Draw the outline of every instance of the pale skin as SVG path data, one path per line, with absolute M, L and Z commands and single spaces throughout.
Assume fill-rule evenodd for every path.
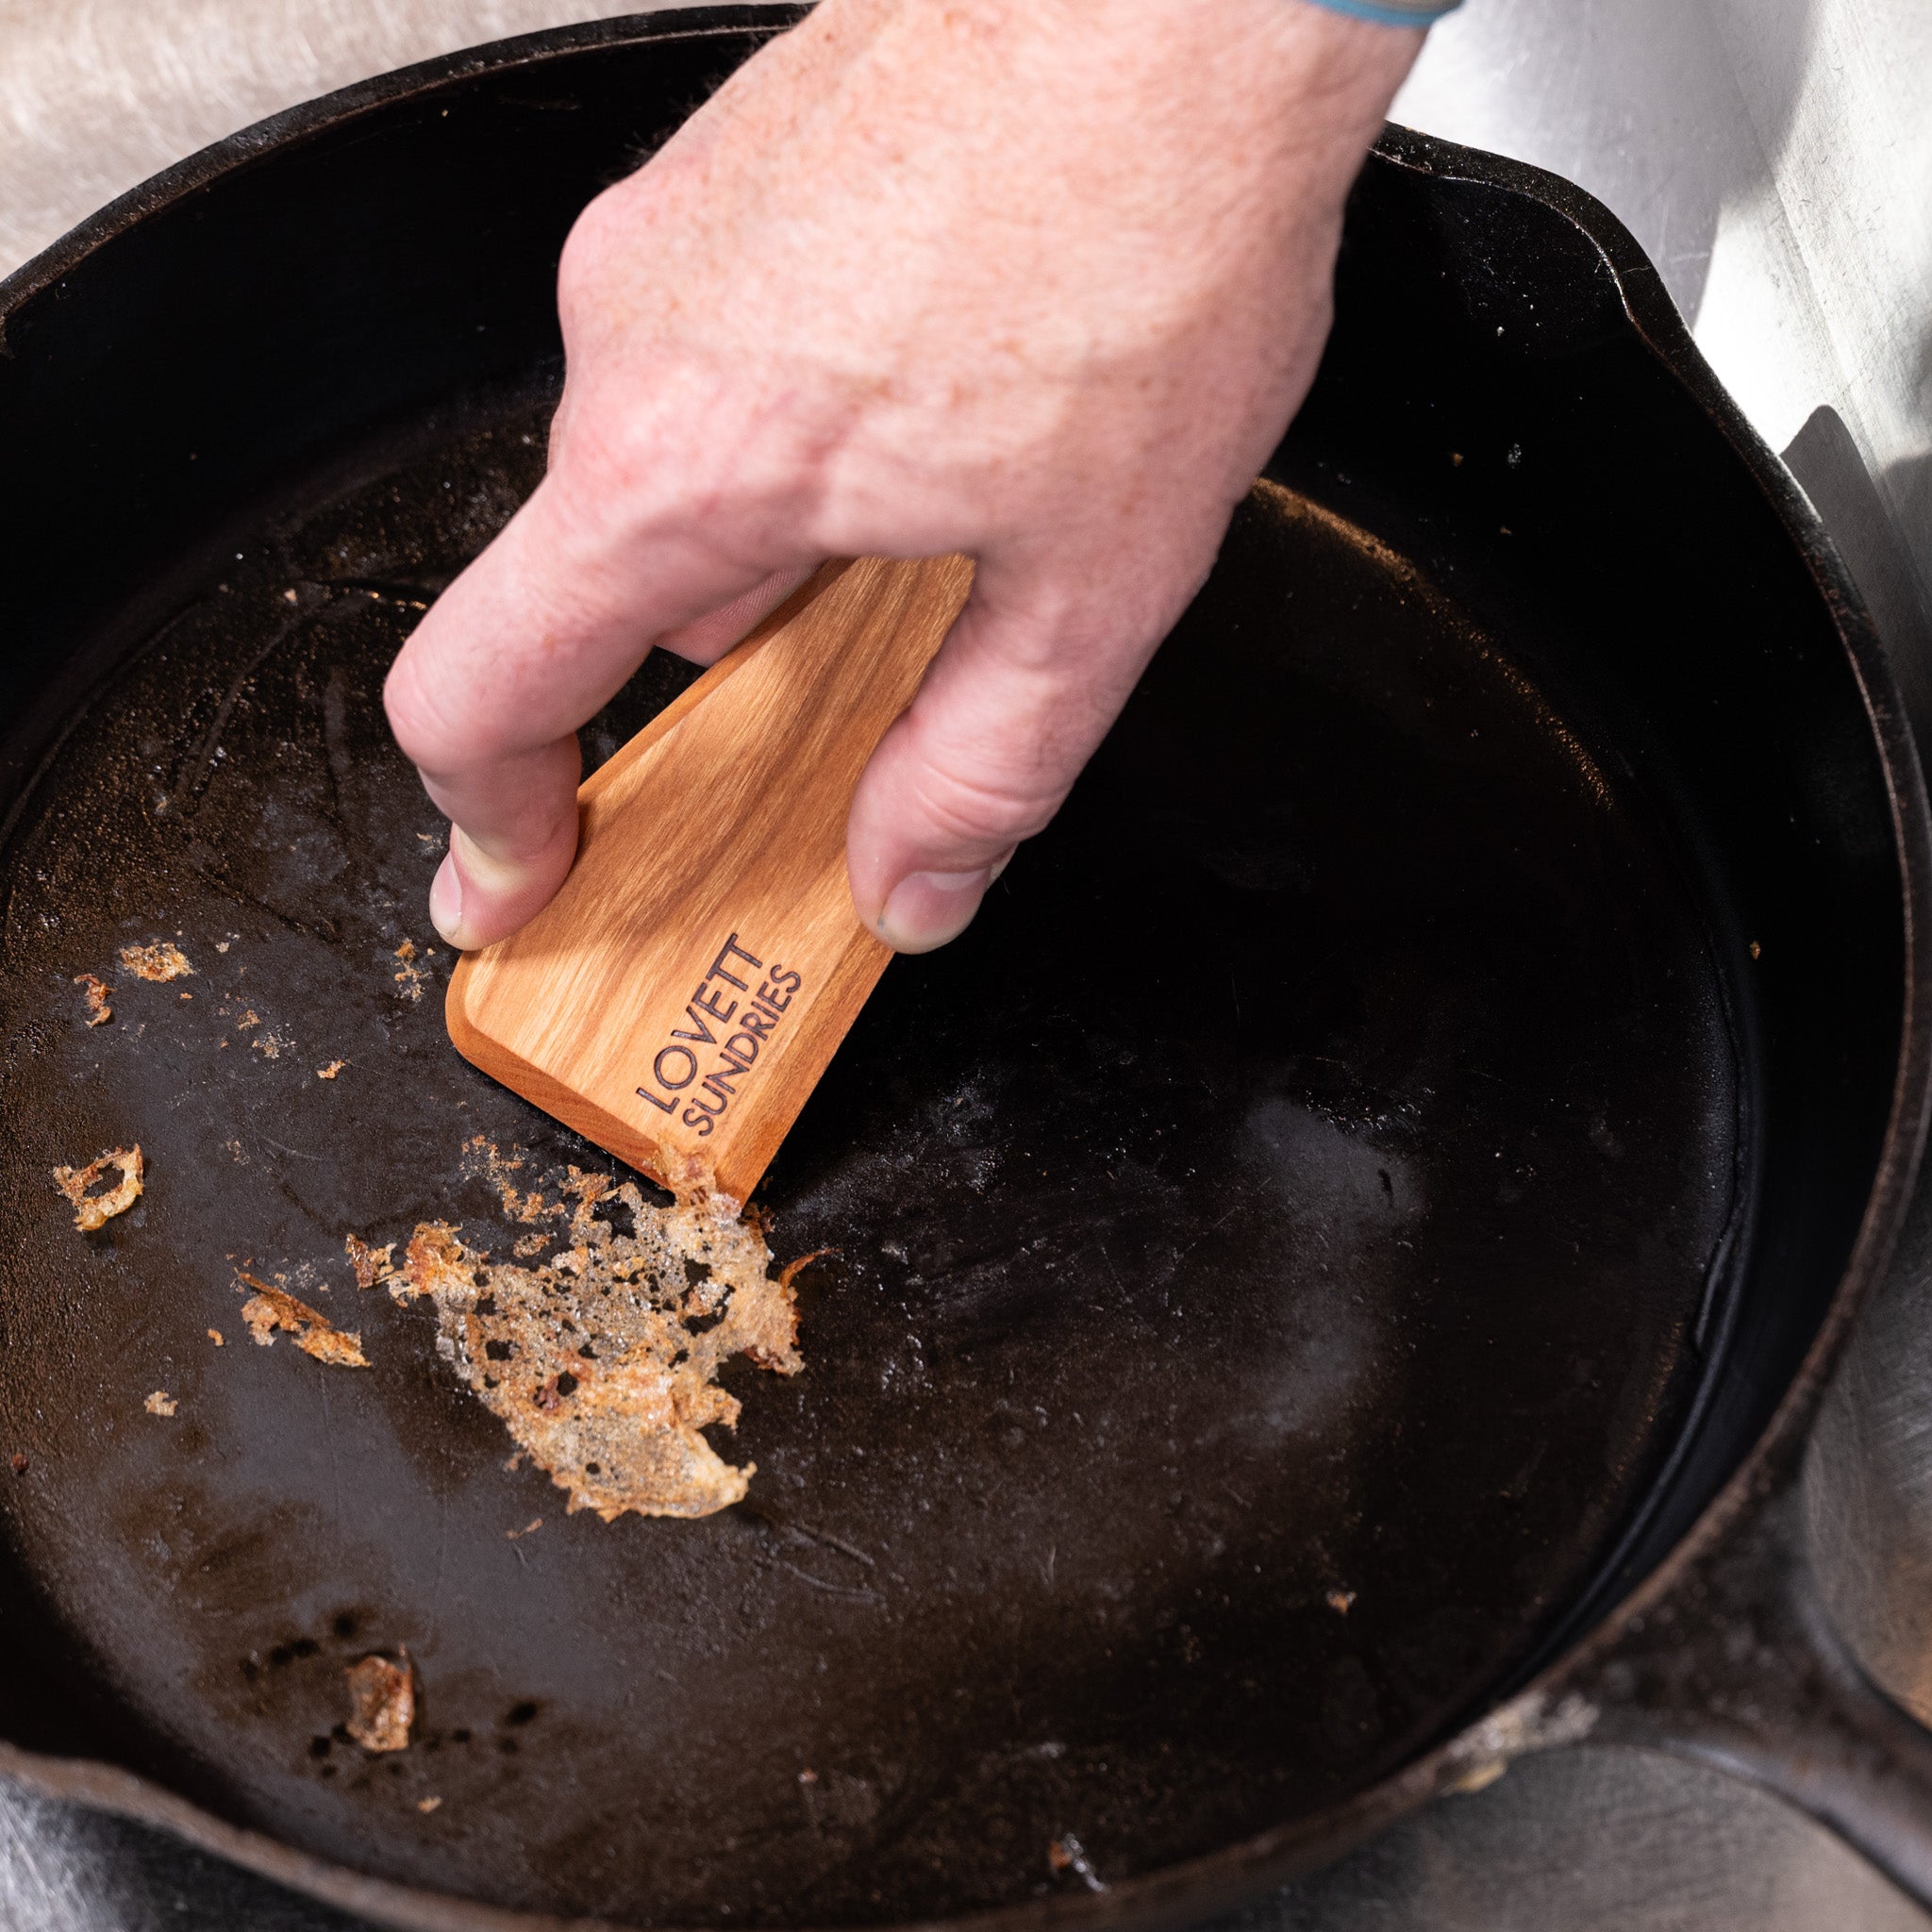
M 912 706 L 879 744 L 852 804 L 847 858 L 857 914 L 900 951 L 926 951 L 962 931 L 1015 847 L 1047 824 L 1158 643 L 1208 574 L 1232 512 L 1307 392 L 1330 323 L 1332 272 L 1345 194 L 1423 37 L 1289 0 L 824 0 L 806 22 L 756 55 L 642 169 L 592 201 L 569 237 L 558 282 L 568 373 L 544 482 L 502 534 L 434 606 L 395 662 L 385 693 L 393 731 L 454 830 L 431 892 L 431 917 L 451 944 L 472 949 L 514 931 L 555 894 L 576 851 L 577 729 L 655 647 L 709 663 L 825 557 L 968 552 L 978 563 L 974 592 Z

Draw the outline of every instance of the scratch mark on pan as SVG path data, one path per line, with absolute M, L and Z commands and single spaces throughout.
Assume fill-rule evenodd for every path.
M 258 1131 L 258 1138 L 264 1143 L 289 1156 L 319 1162 L 324 1160 L 325 1157 L 307 1153 L 287 1146 Z
M 874 1559 L 860 1548 L 830 1533 L 802 1523 L 790 1525 L 806 1537 L 845 1555 L 869 1569 L 877 1569 Z
M 216 748 L 244 690 L 275 652 L 302 626 L 300 619 L 279 625 L 262 647 L 253 656 L 231 681 L 218 706 L 212 721 L 193 759 L 193 776 L 184 785 L 178 765 L 173 790 L 177 798 L 186 798 L 182 817 L 192 820 L 198 812 L 213 775 Z
M 869 1590 L 836 1584 L 816 1576 L 784 1558 L 755 1558 L 764 1566 L 783 1569 L 818 1591 L 847 1600 L 882 1607 L 885 1600 L 876 1592 Z

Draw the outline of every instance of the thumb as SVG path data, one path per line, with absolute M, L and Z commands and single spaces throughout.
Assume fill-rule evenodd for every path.
M 1123 614 L 1120 599 L 1073 584 L 1019 580 L 983 560 L 971 597 L 910 706 L 880 741 L 855 793 L 848 827 L 848 870 L 856 907 L 863 923 L 900 952 L 928 952 L 962 932 L 1019 843 L 1046 826 L 1122 707 L 1159 640 L 1196 586 L 1191 580 L 1136 617 Z

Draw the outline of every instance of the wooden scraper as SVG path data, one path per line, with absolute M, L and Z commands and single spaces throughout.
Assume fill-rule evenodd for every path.
M 844 859 L 846 817 L 858 780 L 879 738 L 908 703 L 971 588 L 973 563 L 958 556 L 908 561 L 870 558 L 826 565 L 581 786 L 579 855 L 557 897 L 517 934 L 462 958 L 449 986 L 445 1019 L 456 1048 L 484 1072 L 675 1192 L 748 1197 L 891 958 L 891 950 L 858 922 Z

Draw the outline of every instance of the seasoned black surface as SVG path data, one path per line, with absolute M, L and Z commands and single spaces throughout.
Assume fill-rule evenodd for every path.
M 225 1811 L 334 1857 L 499 1902 L 671 1919 L 902 1917 L 1017 1898 L 1050 1884 L 1047 1844 L 1071 1831 L 1109 1878 L 1225 1843 L 1349 1790 L 1478 1698 L 1586 1574 L 1660 1451 L 1685 1337 L 1731 1196 L 1735 1073 L 1703 932 L 1642 812 L 1507 657 L 1386 551 L 1271 485 L 1243 512 L 1219 571 L 1054 828 L 1023 854 L 965 941 L 891 970 L 760 1191 L 779 1257 L 835 1247 L 805 1275 L 805 1376 L 734 1375 L 758 1474 L 746 1507 L 706 1523 L 577 1520 L 435 1357 L 430 1319 L 353 1288 L 342 1236 L 388 1241 L 443 1216 L 497 1254 L 516 1236 L 459 1158 L 474 1133 L 544 1160 L 608 1161 L 464 1065 L 441 1034 L 440 949 L 420 1002 L 396 976 L 442 837 L 379 716 L 379 676 L 420 606 L 484 540 L 539 472 L 543 406 L 516 407 L 262 532 L 100 693 L 42 779 L 8 849 L 8 1367 L 0 1415 L 32 1467 L 3 1491 L 12 1542 L 137 1724 L 121 1747 Z M 367 1374 L 248 1345 L 233 1270 L 276 1271 L 365 1340 Z M 418 1660 L 426 1708 L 417 1747 L 379 1761 L 341 1740 L 345 1662 L 399 1644 Z M 137 1140 L 151 1162 L 144 1201 L 96 1237 L 77 1236 L 46 1170 Z M 656 658 L 588 736 L 605 756 L 690 675 Z M 196 976 L 158 987 L 116 973 L 118 946 L 178 935 Z M 89 1030 L 74 974 L 114 981 L 115 1022 Z
M 1430 1784 L 1376 1782 L 1568 1644 L 1661 1564 L 1807 1378 L 1861 1276 L 1852 1245 L 1870 1207 L 1881 1246 L 1917 1145 L 1890 1111 L 1919 1090 L 1904 924 L 1924 807 L 1869 639 L 1803 506 L 1723 399 L 1616 224 L 1560 182 L 1391 131 L 1352 201 L 1329 355 L 1272 473 L 1326 512 L 1266 490 L 1058 825 L 1022 857 L 966 941 L 891 973 L 764 1190 L 780 1256 L 836 1246 L 805 1278 L 807 1374 L 792 1384 L 741 1371 L 752 1502 L 706 1524 L 572 1523 L 433 1357 L 425 1316 L 350 1288 L 340 1241 L 448 1213 L 498 1254 L 515 1234 L 458 1168 L 475 1130 L 544 1159 L 586 1152 L 455 1060 L 434 1010 L 397 983 L 438 830 L 381 729 L 375 687 L 407 624 L 533 480 L 555 330 L 551 275 L 570 217 L 785 15 L 756 9 L 580 28 L 350 92 L 190 165 L 0 289 L 5 650 L 0 650 L 0 1080 L 12 1152 L 0 1183 L 0 1424 L 27 1466 L 0 1480 L 0 1738 L 41 1753 L 103 1756 L 208 1807 L 178 1823 L 277 1877 L 419 1925 L 475 1915 L 358 1889 L 358 1870 L 485 1900 L 662 1920 L 852 1923 L 1015 1901 L 1021 1924 L 1201 1910 L 1322 1857 Z M 353 1374 L 244 1343 L 230 1268 L 245 1257 L 362 1329 L 375 1367 Z M 406 1642 L 424 1670 L 421 1740 L 390 1769 L 336 1739 L 346 1659 Z M 154 1161 L 148 1199 L 90 1244 L 71 1229 L 45 1171 L 138 1135 Z M 195 979 L 119 989 L 114 1025 L 87 1033 L 73 975 L 178 927 Z M 657 664 L 604 720 L 608 751 L 683 675 Z M 1076 1835 L 1108 1893 L 1045 1855 Z M 40 1761 L 48 1790 L 88 1790 L 90 1774 Z

